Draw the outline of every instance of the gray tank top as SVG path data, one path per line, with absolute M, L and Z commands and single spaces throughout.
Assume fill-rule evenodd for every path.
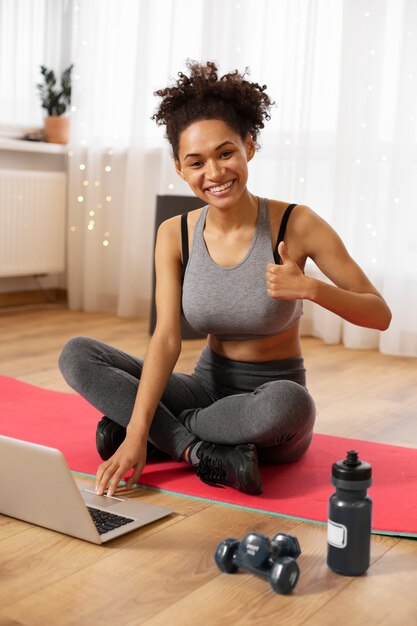
M 267 199 L 259 198 L 258 216 L 255 234 L 251 245 L 244 259 L 234 266 L 225 268 L 216 264 L 210 256 L 205 243 L 203 233 L 207 216 L 208 206 L 204 207 L 195 226 L 191 253 L 184 275 L 182 301 L 183 313 L 187 322 L 196 332 L 216 335 L 219 340 L 243 340 L 276 335 L 288 329 L 296 323 L 302 314 L 302 300 L 291 301 L 274 299 L 267 295 L 265 273 L 267 264 L 275 262 L 271 243 L 270 230 L 269 204 Z

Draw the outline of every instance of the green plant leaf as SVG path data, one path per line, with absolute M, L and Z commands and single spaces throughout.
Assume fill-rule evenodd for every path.
M 43 65 L 40 66 L 40 72 L 44 80 L 36 85 L 41 101 L 41 105 L 48 113 L 48 115 L 63 115 L 69 107 L 71 102 L 71 85 L 73 65 L 72 64 L 62 72 L 60 80 L 60 89 L 57 85 L 57 77 L 54 71 Z

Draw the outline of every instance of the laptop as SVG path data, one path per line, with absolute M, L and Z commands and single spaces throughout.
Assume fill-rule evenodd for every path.
M 135 500 L 115 496 L 97 495 L 94 491 L 78 487 L 70 471 L 63 454 L 56 449 L 0 435 L 0 513 L 15 518 L 97 544 L 102 544 L 168 515 L 173 512 L 168 509 Z

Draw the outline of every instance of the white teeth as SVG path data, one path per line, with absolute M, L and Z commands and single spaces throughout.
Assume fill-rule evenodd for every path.
M 212 192 L 220 192 L 230 187 L 233 183 L 233 181 L 231 181 L 229 182 L 224 184 L 224 185 L 216 187 L 213 187 L 209 188 L 209 191 Z

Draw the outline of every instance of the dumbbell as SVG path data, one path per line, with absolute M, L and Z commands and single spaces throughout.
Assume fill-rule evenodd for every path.
M 300 545 L 296 537 L 282 533 L 278 533 L 271 538 L 255 532 L 249 532 L 240 543 L 236 538 L 227 538 L 218 545 L 215 554 L 215 561 L 220 570 L 227 573 L 235 573 L 239 567 L 251 573 L 269 580 L 270 585 L 275 592 L 281 594 L 287 594 L 296 586 L 299 577 L 300 571 L 296 560 L 301 553 Z

